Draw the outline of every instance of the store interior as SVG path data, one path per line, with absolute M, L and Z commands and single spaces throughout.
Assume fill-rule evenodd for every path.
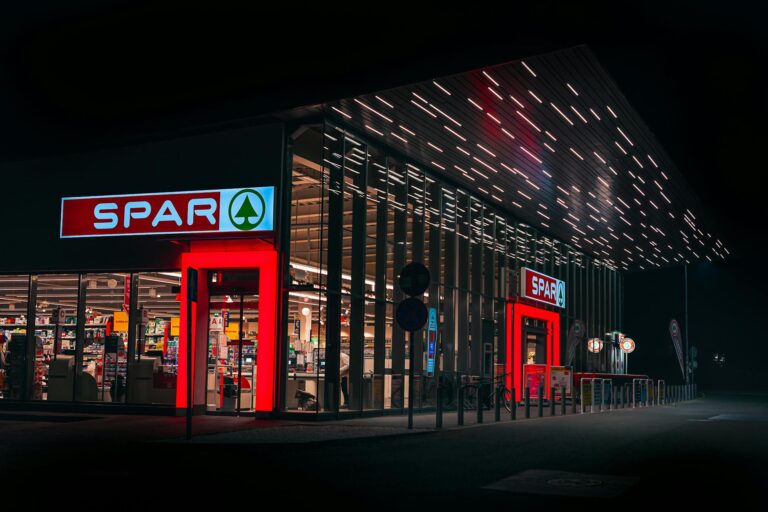
M 146 272 L 134 274 L 118 273 L 55 274 L 0 276 L 0 349 L 2 356 L 0 371 L 0 397 L 21 399 L 24 394 L 32 400 L 173 404 L 175 397 L 179 327 L 179 305 L 177 297 L 180 281 L 180 272 Z M 34 363 L 22 349 L 27 345 L 27 330 L 30 326 L 28 306 L 31 279 L 36 281 L 33 325 L 35 336 Z M 136 280 L 135 335 L 130 334 L 131 278 Z M 78 372 L 73 371 L 78 359 L 81 366 Z M 135 346 L 129 347 L 130 338 L 135 339 Z M 34 373 L 30 380 L 27 374 L 30 369 Z

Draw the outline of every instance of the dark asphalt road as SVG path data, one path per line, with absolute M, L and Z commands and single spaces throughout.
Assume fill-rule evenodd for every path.
M 768 478 L 768 397 L 759 395 L 715 395 L 673 406 L 482 425 L 436 432 L 423 429 L 412 435 L 402 435 L 402 426 L 391 420 L 356 420 L 332 424 L 302 425 L 263 421 L 253 430 L 254 420 L 219 418 L 200 421 L 199 432 L 234 431 L 200 438 L 192 446 L 170 440 L 179 433 L 180 419 L 121 417 L 66 422 L 7 417 L 0 422 L 0 466 L 4 503 L 26 501 L 32 509 L 71 505 L 103 509 L 174 509 L 185 504 L 221 510 L 244 506 L 260 509 L 320 507 L 335 509 L 421 509 L 438 507 L 445 510 L 487 508 L 492 510 L 615 507 L 639 509 L 725 505 L 764 511 Z M 484 488 L 498 481 L 528 470 L 549 470 L 582 474 L 544 476 L 543 484 L 527 482 L 513 492 Z M 342 438 L 314 443 L 288 443 L 293 436 L 311 437 L 315 431 L 319 438 Z M 599 496 L 618 478 L 621 494 L 612 498 Z M 274 437 L 268 442 L 252 442 L 267 433 Z M 587 493 L 581 497 L 551 494 L 561 492 Z M 549 494 L 532 493 L 540 488 Z

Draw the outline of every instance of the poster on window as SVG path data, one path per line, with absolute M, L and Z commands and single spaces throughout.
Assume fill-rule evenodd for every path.
M 550 372 L 551 385 L 555 390 L 555 398 L 560 399 L 564 390 L 566 398 L 571 396 L 571 371 L 569 367 L 561 366 L 552 366 Z
M 536 400 L 539 396 L 538 391 L 540 387 L 546 395 L 545 386 L 547 385 L 546 378 L 546 365 L 542 364 L 523 364 L 523 370 L 525 386 L 529 388 L 530 398 Z

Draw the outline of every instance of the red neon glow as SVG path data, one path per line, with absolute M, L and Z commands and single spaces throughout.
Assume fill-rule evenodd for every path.
M 505 367 L 506 377 L 506 384 L 508 388 L 515 387 L 516 401 L 521 399 L 523 385 L 522 336 L 522 321 L 523 317 L 545 321 L 547 328 L 547 361 L 546 382 L 551 382 L 550 370 L 552 366 L 560 366 L 560 314 L 555 312 L 520 303 L 508 302 L 506 314 L 506 363 Z M 550 391 L 548 385 L 544 395 L 548 398 Z
M 273 248 L 257 250 L 242 250 L 238 252 L 222 252 L 229 248 L 225 240 L 220 244 L 210 243 L 191 247 L 194 252 L 187 252 L 182 254 L 181 268 L 182 272 L 180 328 L 180 340 L 178 350 L 178 369 L 176 403 L 176 408 L 186 408 L 187 380 L 187 370 L 192 372 L 192 381 L 195 382 L 194 368 L 187 369 L 187 316 L 186 311 L 187 289 L 187 268 L 214 269 L 251 268 L 259 270 L 259 302 L 256 395 L 255 411 L 273 411 L 275 404 L 276 330 L 277 324 L 277 253 Z M 193 302 L 191 344 L 193 356 L 195 351 L 198 326 L 206 326 L 208 322 L 207 315 L 207 307 L 198 308 Z M 208 301 L 207 290 L 199 290 L 198 299 Z M 207 288 L 205 282 L 201 279 L 200 288 Z M 200 321 L 198 311 L 207 317 Z M 243 247 L 243 242 L 238 242 L 239 247 Z M 195 396 L 192 403 L 196 403 Z

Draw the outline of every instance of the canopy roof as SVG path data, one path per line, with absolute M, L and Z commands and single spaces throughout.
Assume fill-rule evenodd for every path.
M 724 258 L 729 252 L 715 234 L 697 198 L 655 137 L 639 117 L 587 47 L 578 47 L 325 104 L 324 112 L 454 181 L 489 203 L 615 267 L 629 270 Z

